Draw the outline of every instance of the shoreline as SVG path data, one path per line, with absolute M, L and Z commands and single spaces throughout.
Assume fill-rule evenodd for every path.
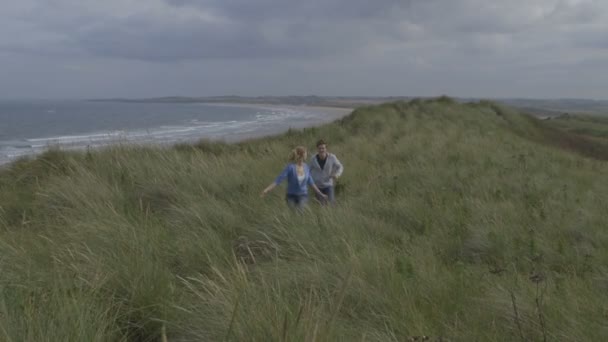
M 82 146 L 74 147 L 55 145 L 50 145 L 40 152 L 25 155 L 9 160 L 0 163 L 0 170 L 10 167 L 14 162 L 23 158 L 34 159 L 39 155 L 47 151 L 51 148 L 58 148 L 63 151 L 83 151 L 89 148 L 93 151 L 121 144 L 127 144 L 137 146 L 153 146 L 163 148 L 170 147 L 180 143 L 195 144 L 201 140 L 207 140 L 213 142 L 221 142 L 233 144 L 241 143 L 250 140 L 276 136 L 284 133 L 291 129 L 300 129 L 318 126 L 326 124 L 342 118 L 353 112 L 354 108 L 333 107 L 298 105 L 286 105 L 253 103 L 249 104 L 243 103 L 205 103 L 205 105 L 228 107 L 235 107 L 271 110 L 289 110 L 304 111 L 318 115 L 313 119 L 305 121 L 293 122 L 287 121 L 279 123 L 275 126 L 265 127 L 261 127 L 254 131 L 228 133 L 220 137 L 210 137 L 200 136 L 188 141 L 174 141 L 161 143 L 130 141 L 125 141 L 119 140 L 98 146 L 93 147 L 89 146 Z
M 327 110 L 332 111 L 351 111 L 356 108 L 350 107 L 321 106 L 311 105 L 302 105 L 284 104 L 262 103 L 243 103 L 221 102 L 217 102 L 213 103 L 200 103 L 204 105 L 219 106 L 233 107 L 260 108 L 273 108 L 302 109 L 309 109 L 318 111 L 322 110 L 323 111 Z
M 285 122 L 278 127 L 273 127 L 265 129 L 261 129 L 254 132 L 247 132 L 228 134 L 222 138 L 218 139 L 208 139 L 211 141 L 222 141 L 228 143 L 239 143 L 254 139 L 275 136 L 285 133 L 290 129 L 300 129 L 314 127 L 330 123 L 349 115 L 353 112 L 355 108 L 317 106 L 297 105 L 288 105 L 266 104 L 253 103 L 249 104 L 241 103 L 214 103 L 208 105 L 213 105 L 229 107 L 241 107 L 267 109 L 272 109 L 305 110 L 319 114 L 323 114 L 323 118 L 318 118 L 314 121 L 293 123 Z

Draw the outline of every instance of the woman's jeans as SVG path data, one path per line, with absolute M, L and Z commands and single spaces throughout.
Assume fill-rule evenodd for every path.
M 291 194 L 287 194 L 286 197 L 286 201 L 289 207 L 294 209 L 301 210 L 305 207 L 308 201 L 308 196 L 307 194 L 299 195 Z

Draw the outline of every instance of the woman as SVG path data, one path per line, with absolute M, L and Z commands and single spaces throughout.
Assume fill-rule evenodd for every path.
M 289 206 L 300 210 L 304 208 L 308 200 L 308 185 L 312 186 L 314 190 L 319 196 L 325 200 L 327 200 L 327 196 L 321 192 L 315 184 L 310 174 L 309 166 L 306 164 L 307 154 L 306 149 L 301 146 L 297 146 L 289 155 L 289 163 L 275 181 L 268 186 L 261 194 L 262 197 L 272 190 L 284 180 L 287 179 L 287 191 L 286 200 Z

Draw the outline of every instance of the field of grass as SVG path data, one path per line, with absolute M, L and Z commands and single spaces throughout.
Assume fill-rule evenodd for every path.
M 562 115 L 562 116 L 549 120 L 548 123 L 554 127 L 564 130 L 571 133 L 593 137 L 597 138 L 608 139 L 608 116 L 576 115 Z
M 164 148 L 118 146 L 90 153 L 50 151 L 33 161 L 21 160 L 0 173 L 0 340 L 10 341 L 405 341 L 428 336 L 434 341 L 600 341 L 608 339 L 608 164 L 600 158 L 560 144 L 558 131 L 541 122 L 492 103 L 458 104 L 445 97 L 438 100 L 402 102 L 360 108 L 348 117 L 331 124 L 234 145 L 207 142 Z M 312 148 L 318 138 L 325 138 L 346 167 L 337 190 L 338 205 L 330 210 L 312 203 L 303 215 L 288 211 L 282 188 L 261 200 L 258 193 L 280 173 L 290 149 L 299 144 Z

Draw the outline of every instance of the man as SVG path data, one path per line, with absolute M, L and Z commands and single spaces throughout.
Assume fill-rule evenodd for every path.
M 322 204 L 333 203 L 335 198 L 334 192 L 334 188 L 336 181 L 341 175 L 343 171 L 343 166 L 335 155 L 327 151 L 327 143 L 323 140 L 319 140 L 316 145 L 318 153 L 313 156 L 312 157 L 309 164 L 311 175 L 316 185 L 322 193 L 326 195 L 327 199 L 322 198 L 317 193 L 316 197 Z

